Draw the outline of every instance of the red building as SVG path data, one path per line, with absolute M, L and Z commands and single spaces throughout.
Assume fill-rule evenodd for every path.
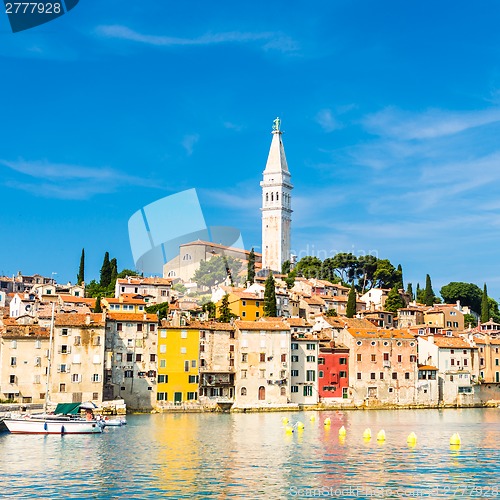
M 349 397 L 349 390 L 348 386 L 349 380 L 348 366 L 349 350 L 347 347 L 340 345 L 335 345 L 334 341 L 320 344 L 318 359 L 318 370 L 319 392 L 320 401 L 326 401 L 333 398 L 341 398 L 345 399 Z

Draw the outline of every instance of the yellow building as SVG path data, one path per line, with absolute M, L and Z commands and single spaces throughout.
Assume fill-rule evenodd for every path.
M 188 326 L 167 326 L 159 328 L 158 343 L 158 369 L 157 392 L 157 405 L 162 406 L 170 404 L 180 404 L 186 402 L 197 402 L 198 398 L 199 376 L 199 366 L 200 324 L 192 324 Z
M 239 318 L 246 321 L 254 321 L 264 316 L 264 299 L 253 293 L 247 292 L 233 291 L 229 293 L 229 306 L 232 313 Z M 222 299 L 217 302 L 217 318 L 219 315 L 219 310 L 222 303 Z
M 101 304 L 102 308 L 112 312 L 134 313 L 138 314 L 144 312 L 149 300 L 140 295 L 130 294 L 122 294 L 119 298 L 109 297 L 103 297 L 101 300 Z

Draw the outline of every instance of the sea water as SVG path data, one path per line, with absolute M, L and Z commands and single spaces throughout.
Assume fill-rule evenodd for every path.
M 495 498 L 500 496 L 500 409 L 447 409 L 440 410 L 346 411 L 233 414 L 164 414 L 127 416 L 127 426 L 107 428 L 101 435 L 0 435 L 0 496 L 15 498 L 239 498 Z M 461 446 L 450 446 L 450 438 L 455 432 L 461 436 Z M 417 435 L 416 443 L 406 443 L 411 431 Z M 385 441 L 377 441 L 377 432 L 385 430 Z M 363 432 L 371 428 L 372 439 L 363 439 Z M 346 438 L 338 437 L 341 425 L 346 429 Z M 303 431 L 296 428 L 299 421 L 304 423 Z M 323 425 L 328 417 L 331 425 Z

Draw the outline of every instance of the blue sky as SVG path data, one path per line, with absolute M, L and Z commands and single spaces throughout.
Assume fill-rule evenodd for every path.
M 270 144 L 272 120 L 280 115 L 286 153 L 294 185 L 292 246 L 299 255 L 318 253 L 321 257 L 340 251 L 375 254 L 403 266 L 406 281 L 423 284 L 429 272 L 436 292 L 449 281 L 487 282 L 491 296 L 500 299 L 500 272 L 498 261 L 500 210 L 500 37 L 498 29 L 500 5 L 497 1 L 387 1 L 233 2 L 130 0 L 82 1 L 72 11 L 54 21 L 28 31 L 11 34 L 6 15 L 0 14 L 0 88 L 1 92 L 0 187 L 2 198 L 0 274 L 56 272 L 59 281 L 75 280 L 82 246 L 87 253 L 87 279 L 97 277 L 105 250 L 117 258 L 120 268 L 133 266 L 127 231 L 128 217 L 146 204 L 185 189 L 196 187 L 208 224 L 239 227 L 247 248 L 260 245 L 260 182 Z

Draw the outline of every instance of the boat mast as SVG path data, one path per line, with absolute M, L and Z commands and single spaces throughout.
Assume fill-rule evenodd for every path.
M 49 400 L 49 396 L 50 378 L 51 370 L 52 348 L 53 340 L 54 324 L 55 306 L 55 302 L 53 302 L 52 305 L 51 321 L 50 328 L 49 344 L 48 357 L 47 377 L 46 382 L 46 387 L 44 405 L 44 413 L 47 413 L 47 408 Z

